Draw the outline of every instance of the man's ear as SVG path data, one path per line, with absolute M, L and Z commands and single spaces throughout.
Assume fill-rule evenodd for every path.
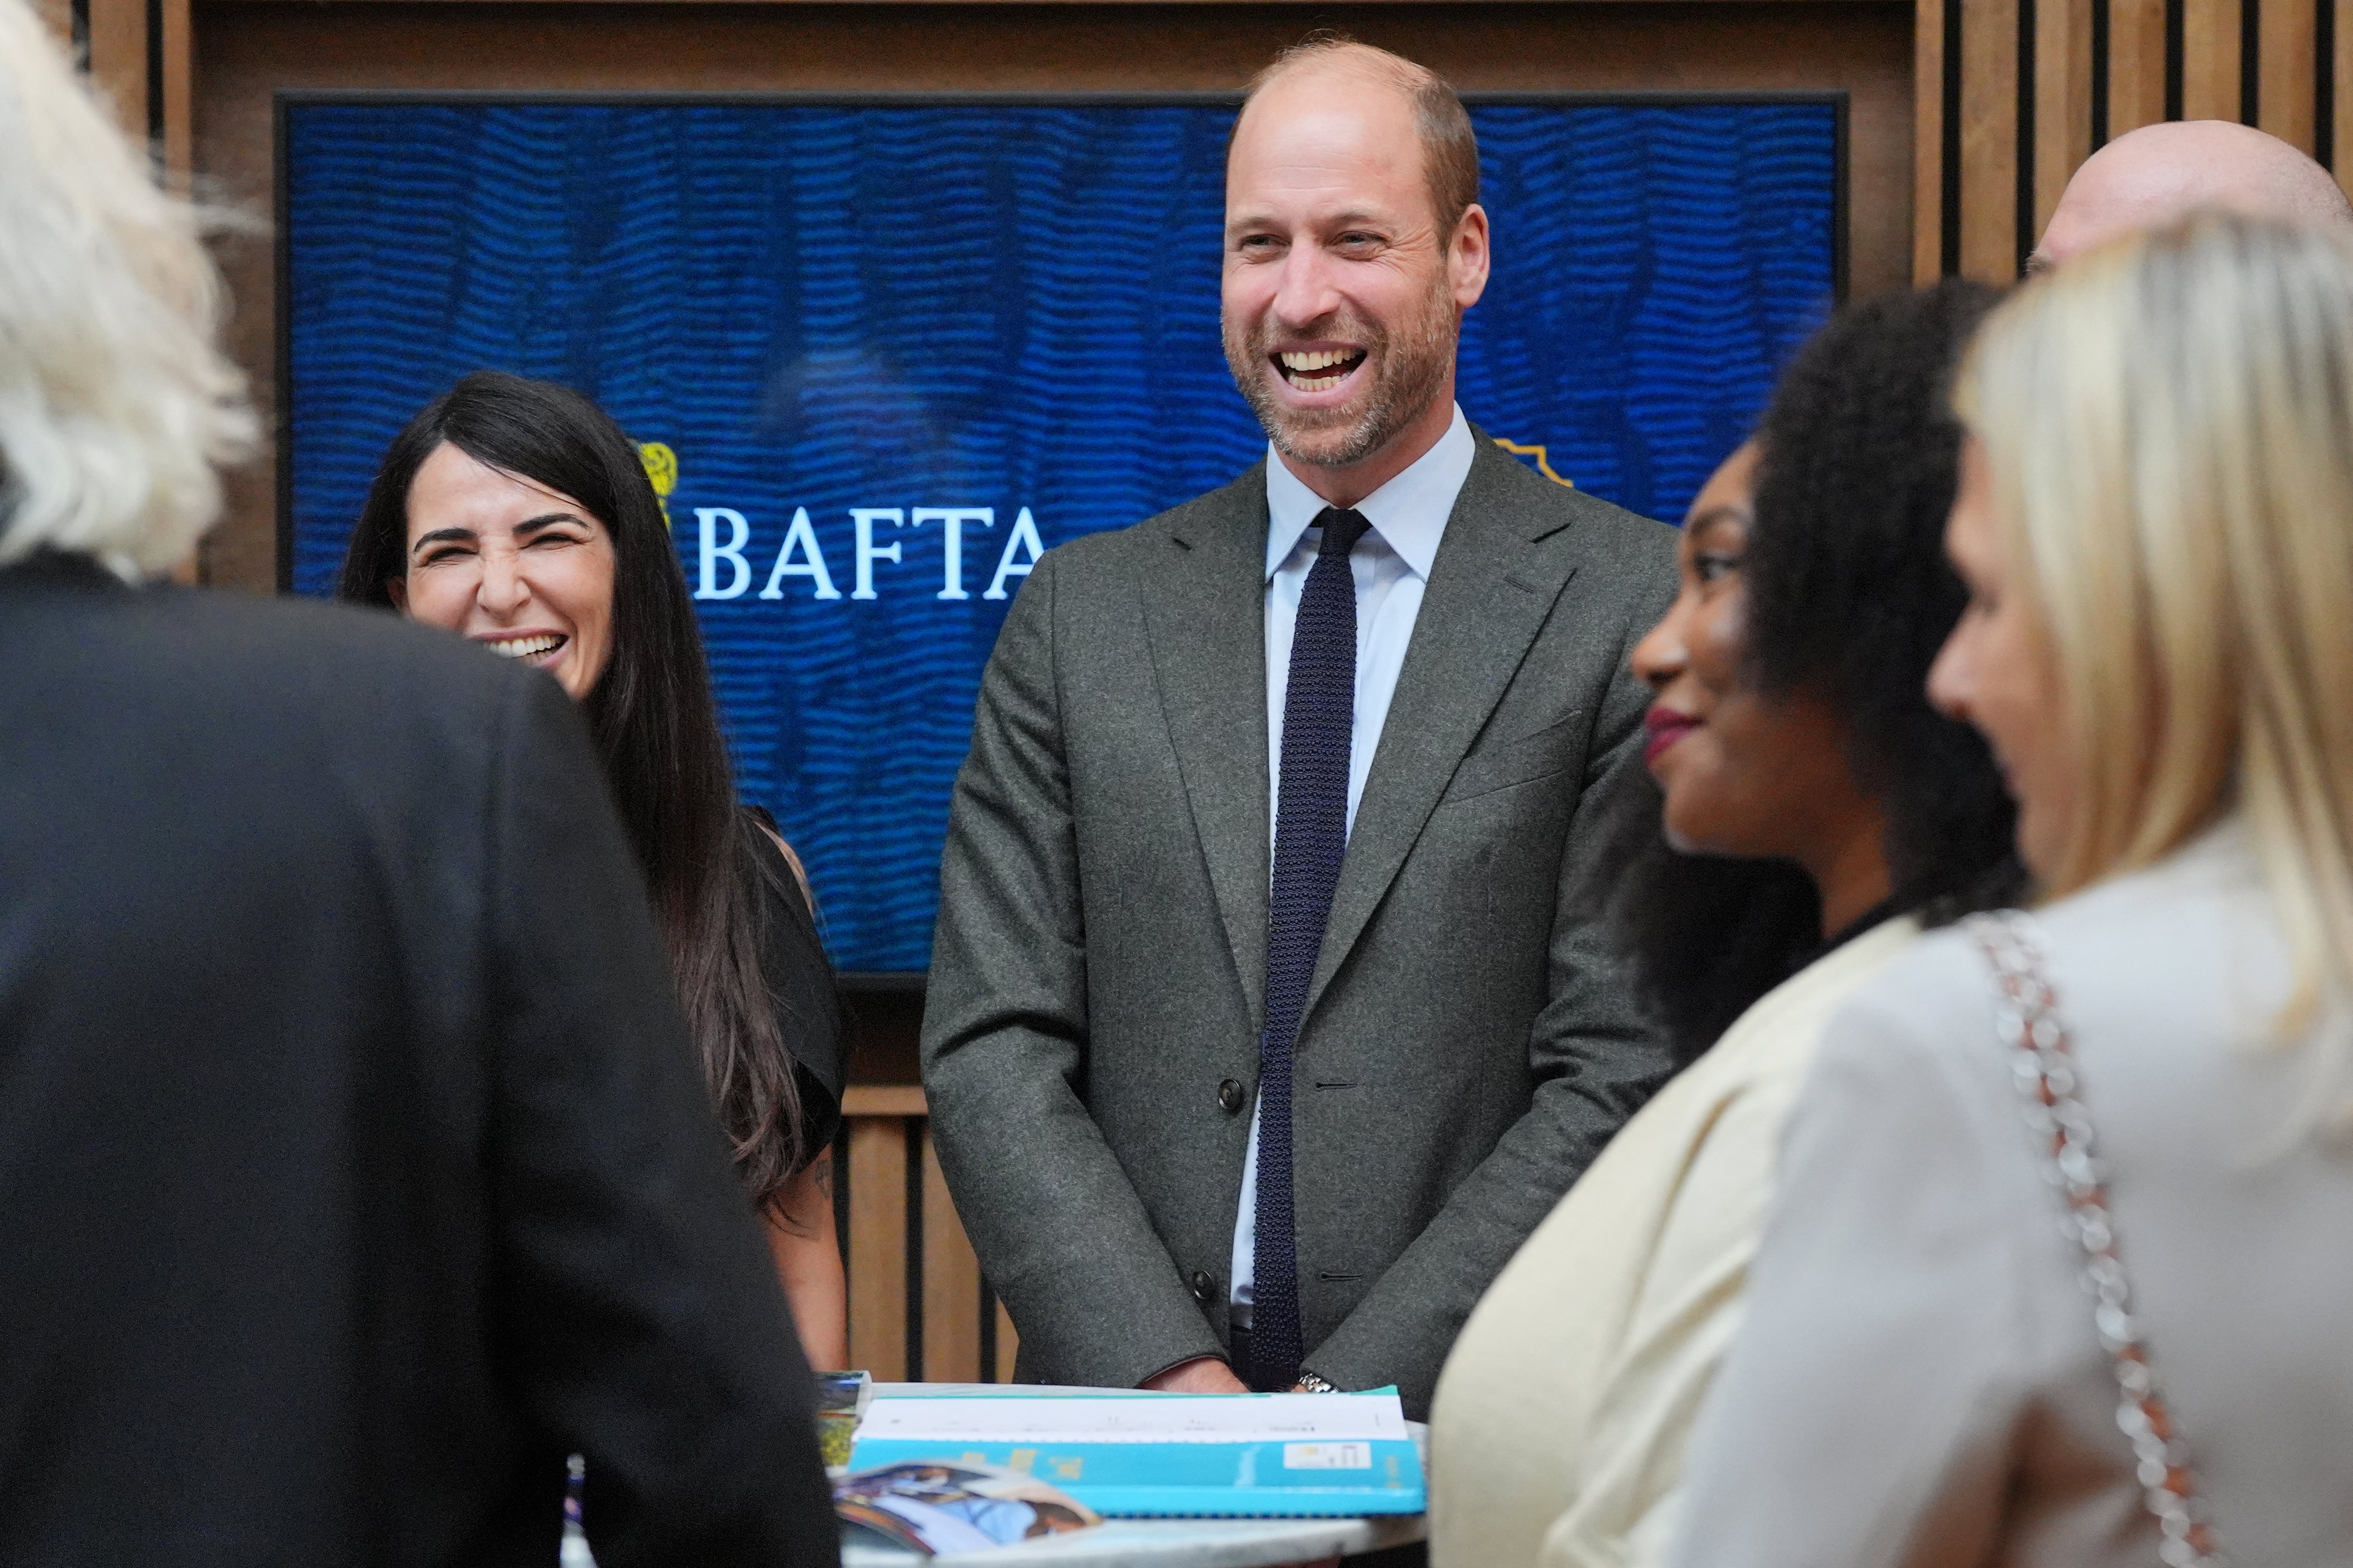
M 407 595 L 405 576 L 396 576 L 386 579 L 385 585 L 387 595 L 395 608 L 404 614 L 407 612 Z
M 1458 310 L 1467 310 L 1481 299 L 1489 276 L 1491 257 L 1489 218 L 1482 206 L 1474 203 L 1466 208 L 1451 238 L 1448 252 L 1449 282 Z

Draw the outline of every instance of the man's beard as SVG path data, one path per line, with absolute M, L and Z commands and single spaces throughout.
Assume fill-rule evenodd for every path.
M 1445 384 L 1456 353 L 1457 324 L 1441 273 L 1419 313 L 1393 334 L 1345 312 L 1315 322 L 1298 337 L 1329 337 L 1363 345 L 1369 386 L 1349 404 L 1324 410 L 1299 411 L 1281 405 L 1267 380 L 1282 374 L 1272 362 L 1275 330 L 1263 316 L 1246 342 L 1230 321 L 1225 326 L 1225 347 L 1231 374 L 1278 452 L 1293 461 L 1327 468 L 1354 466 L 1378 452 L 1428 409 Z

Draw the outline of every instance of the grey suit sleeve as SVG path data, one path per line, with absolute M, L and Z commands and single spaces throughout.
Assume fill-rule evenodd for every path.
M 837 1562 L 837 1532 L 812 1426 L 813 1388 L 751 1206 L 731 1172 L 647 910 L 645 892 L 574 706 L 551 680 L 515 681 L 491 787 L 485 945 L 491 1014 L 490 1177 L 493 1189 L 497 1340 L 510 1353 L 505 1371 L 541 1440 L 552 1446 L 549 1483 L 567 1449 L 588 1458 L 585 1528 L 606 1568 L 681 1563 L 811 1568 Z
M 1223 1353 L 1082 1097 L 1087 1064 L 1087 975 L 1077 851 L 1054 665 L 1055 556 L 1050 553 L 1020 589 L 984 676 L 970 753 L 957 781 L 941 874 L 941 897 L 923 1027 L 923 1070 L 936 1144 L 963 1221 L 990 1281 L 1019 1329 L 1025 1363 L 1045 1380 L 1129 1387 L 1188 1358 Z
M 1426 1412 L 1445 1358 L 1472 1306 L 1507 1261 L 1617 1131 L 1672 1074 L 1672 1060 L 1641 1016 L 1617 972 L 1599 920 L 1581 910 L 1577 887 L 1606 829 L 1615 795 L 1642 765 L 1641 720 L 1648 691 L 1625 670 L 1622 646 L 1594 732 L 1584 786 L 1562 856 L 1549 959 L 1549 998 L 1532 1028 L 1528 1059 L 1536 1085 L 1530 1108 L 1449 1197 L 1446 1205 L 1326 1341 L 1305 1354 L 1303 1364 L 1345 1389 L 1397 1382 L 1409 1413 Z M 1626 645 L 1644 632 L 1665 605 L 1662 594 L 1643 595 L 1630 611 Z

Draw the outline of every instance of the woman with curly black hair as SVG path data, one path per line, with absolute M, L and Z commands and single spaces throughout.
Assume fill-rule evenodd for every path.
M 1679 599 L 1633 653 L 1633 668 L 1658 694 L 1648 718 L 1650 784 L 1629 793 L 1614 841 L 1596 860 L 1591 897 L 1607 909 L 1626 976 L 1689 1068 L 1628 1125 L 1504 1270 L 1468 1321 L 1440 1382 L 1433 1414 L 1432 1562 L 1439 1565 L 1624 1563 L 1655 1559 L 1673 1524 L 1688 1427 L 1735 1327 L 1772 1184 L 1778 1129 L 1831 1013 L 1927 928 L 2016 893 L 2012 807 L 1984 742 L 1927 704 L 1926 675 L 1967 595 L 1941 550 L 1961 445 L 1946 387 L 1961 349 L 1997 296 L 1959 282 L 1847 308 L 1806 345 L 1786 373 L 1756 437 L 1725 462 L 1685 519 Z

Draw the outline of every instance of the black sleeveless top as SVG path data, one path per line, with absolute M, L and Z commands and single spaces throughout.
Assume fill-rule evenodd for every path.
M 744 806 L 745 815 L 767 830 L 744 835 L 760 864 L 754 883 L 759 913 L 761 967 L 784 1045 L 794 1059 L 800 1102 L 801 1166 L 805 1168 L 829 1147 L 840 1125 L 840 1103 L 846 1078 L 847 1046 L 831 970 L 797 876 L 769 834 L 776 830 L 772 816 L 759 806 Z

